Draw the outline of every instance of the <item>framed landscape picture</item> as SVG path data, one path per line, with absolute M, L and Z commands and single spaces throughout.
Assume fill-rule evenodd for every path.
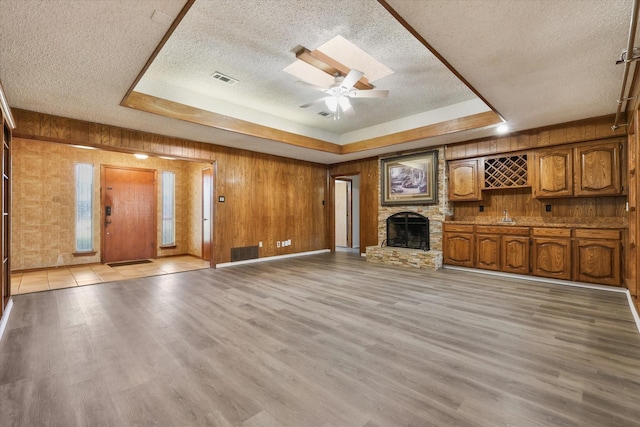
M 424 205 L 437 203 L 437 169 L 438 165 L 437 150 L 392 158 L 382 159 L 381 188 L 381 202 L 382 206 L 399 205 Z

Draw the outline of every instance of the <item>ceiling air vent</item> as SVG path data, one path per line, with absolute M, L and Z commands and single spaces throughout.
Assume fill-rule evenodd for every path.
M 318 114 L 324 117 L 328 117 L 332 115 L 331 113 L 323 111 L 319 112 Z
M 211 75 L 211 77 L 220 81 L 221 82 L 231 85 L 235 84 L 239 81 L 238 80 L 217 71 Z

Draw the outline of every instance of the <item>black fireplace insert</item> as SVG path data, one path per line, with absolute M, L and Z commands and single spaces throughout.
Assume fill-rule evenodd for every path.
M 429 220 L 428 218 L 414 212 L 400 212 L 388 217 L 386 221 L 387 231 L 386 246 L 419 249 L 426 251 L 430 250 L 429 233 Z

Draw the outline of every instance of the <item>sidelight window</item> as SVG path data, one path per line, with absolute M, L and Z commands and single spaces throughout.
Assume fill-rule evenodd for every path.
M 168 246 L 175 245 L 175 173 L 171 172 L 163 172 L 162 175 L 162 246 Z
M 76 252 L 89 252 L 93 251 L 93 178 L 93 164 L 88 164 L 79 163 L 75 165 L 76 195 Z

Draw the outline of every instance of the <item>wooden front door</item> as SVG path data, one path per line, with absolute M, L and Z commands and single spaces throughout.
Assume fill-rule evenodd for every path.
M 213 175 L 212 168 L 209 167 L 202 170 L 202 257 L 204 260 L 211 261 L 212 243 L 212 208 L 213 186 Z
M 102 262 L 106 263 L 113 262 L 154 258 L 156 254 L 157 207 L 156 182 L 156 170 L 128 168 L 103 165 L 101 169 L 102 243 Z

